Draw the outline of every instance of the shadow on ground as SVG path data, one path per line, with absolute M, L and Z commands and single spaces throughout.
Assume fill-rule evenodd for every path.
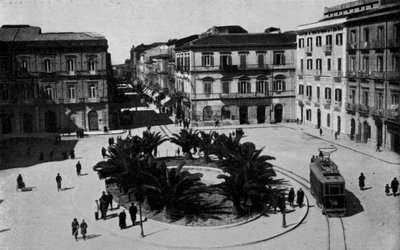
M 58 161 L 65 160 L 63 154 L 64 150 L 69 157 L 70 150 L 75 148 L 78 140 L 62 140 L 56 144 L 55 137 L 44 138 L 32 137 L 18 137 L 1 140 L 0 147 L 0 170 L 21 167 L 28 167 L 37 164 L 52 161 Z M 40 153 L 43 152 L 43 159 L 40 159 Z
M 148 110 L 150 111 L 142 111 L 132 112 L 130 119 L 129 119 L 124 123 L 126 124 L 121 125 L 123 128 L 130 129 L 142 127 L 154 126 L 163 125 L 173 124 L 173 121 L 169 118 L 169 114 L 163 113 L 157 113 L 152 110 Z
M 349 217 L 355 215 L 364 211 L 363 207 L 361 204 L 360 200 L 350 191 L 346 189 L 345 193 L 346 193 L 347 204 L 347 208 L 345 217 Z

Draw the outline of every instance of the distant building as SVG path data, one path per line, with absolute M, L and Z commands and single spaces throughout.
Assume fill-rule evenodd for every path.
M 230 30 L 226 29 L 213 27 L 200 37 L 175 49 L 176 67 L 176 91 L 183 93 L 182 108 L 182 114 L 177 114 L 183 118 L 187 117 L 201 125 L 210 125 L 215 120 L 221 120 L 223 124 L 239 124 L 293 121 L 295 117 L 295 74 L 296 34 L 270 34 L 264 33 L 250 34 L 243 29 L 234 28 L 234 32 L 215 32 L 215 30 Z
M 400 152 L 400 120 L 399 111 L 400 89 L 399 85 L 400 81 L 400 2 L 391 0 L 360 0 L 331 7 L 324 10 L 324 19 L 312 24 L 298 26 L 297 93 L 297 117 L 305 123 L 325 130 L 355 141 L 370 144 L 374 147 L 378 145 L 396 152 Z
M 95 33 L 88 32 L 72 33 L 74 32 L 42 33 L 41 28 L 25 25 L 3 25 L 0 29 L 0 134 L 18 133 L 74 131 L 78 128 L 86 130 L 99 130 L 109 126 L 108 101 L 108 77 L 110 69 L 110 56 L 107 52 L 108 45 L 105 37 Z

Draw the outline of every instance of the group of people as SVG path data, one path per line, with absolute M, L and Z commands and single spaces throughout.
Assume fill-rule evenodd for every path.
M 84 129 L 80 128 L 79 127 L 76 131 L 76 134 L 77 138 L 84 138 Z
M 86 240 L 86 238 L 87 230 L 88 226 L 84 219 L 83 219 L 81 223 L 80 224 L 76 218 L 74 218 L 71 224 L 72 228 L 72 234 L 75 238 L 77 242 L 78 238 L 79 229 L 81 230 L 81 234 L 83 239 Z
M 399 188 L 399 182 L 395 176 L 394 178 L 391 182 L 391 185 L 387 184 L 385 186 L 385 193 L 388 197 L 390 194 L 390 189 L 392 189 L 393 197 L 396 197 L 397 192 Z M 366 178 L 362 172 L 359 177 L 358 176 L 360 190 L 364 190 L 365 186 L 365 180 Z
M 183 118 L 185 119 L 179 118 L 180 119 L 176 118 L 175 119 L 175 126 L 178 126 L 179 123 L 179 127 L 180 125 L 181 127 L 183 122 L 183 128 L 185 129 L 189 129 L 189 128 L 191 121 L 189 118 Z
M 132 224 L 132 226 L 134 226 L 136 221 L 137 207 L 132 203 L 129 209 L 129 213 L 131 218 Z M 125 210 L 124 210 L 119 213 L 119 226 L 121 230 L 126 228 L 126 215 Z
M 271 192 L 270 205 L 273 207 L 275 214 L 278 207 L 282 213 L 286 210 L 286 200 L 285 195 L 282 191 L 281 193 L 275 192 L 270 188 Z M 296 202 L 299 207 L 303 207 L 304 198 L 305 194 L 301 187 L 297 192 L 297 196 L 296 194 L 294 188 L 292 187 L 289 191 L 288 195 L 288 199 L 287 199 L 291 207 L 295 207 L 294 202 L 295 198 L 297 197 Z
M 111 193 L 109 191 L 106 195 L 106 193 L 104 190 L 100 199 L 95 201 L 95 219 L 98 220 L 99 218 L 99 210 L 101 214 L 101 219 L 105 220 L 107 216 L 107 213 L 109 206 L 111 211 L 112 209 L 113 211 L 113 197 Z

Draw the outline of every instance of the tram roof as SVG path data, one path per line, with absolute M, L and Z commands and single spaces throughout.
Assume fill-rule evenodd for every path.
M 316 160 L 316 161 L 310 164 L 310 170 L 313 172 L 317 179 L 324 183 L 333 183 L 344 182 L 344 178 L 343 177 L 337 169 L 337 165 L 330 165 L 332 164 L 336 164 L 329 160 L 329 162 L 325 161 Z

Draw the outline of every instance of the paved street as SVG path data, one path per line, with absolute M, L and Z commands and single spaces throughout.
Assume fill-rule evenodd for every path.
M 262 217 L 245 224 L 217 229 L 207 228 L 197 229 L 167 225 L 149 220 L 144 223 L 146 237 L 140 238 L 140 228 L 136 226 L 120 231 L 117 218 L 111 218 L 105 221 L 95 221 L 93 213 L 93 201 L 99 197 L 104 188 L 104 181 L 100 181 L 91 167 L 101 159 L 100 148 L 106 145 L 108 135 L 94 135 L 78 141 L 75 150 L 77 159 L 45 163 L 21 169 L 8 169 L 0 172 L 0 249 L 126 249 L 134 247 L 139 249 L 210 248 L 220 247 L 234 249 L 328 249 L 328 231 L 327 220 L 315 204 L 315 200 L 308 192 L 309 208 L 298 209 L 287 217 L 289 228 L 281 228 L 281 214 Z M 385 159 L 379 159 L 379 153 L 372 153 L 374 158 L 366 155 L 364 149 L 343 143 L 343 147 L 337 144 L 338 150 L 332 155 L 346 181 L 346 187 L 352 195 L 350 208 L 352 215 L 343 218 L 347 249 L 398 249 L 400 245 L 399 235 L 400 231 L 400 197 L 385 196 L 383 187 L 395 177 L 399 177 L 399 165 L 389 163 L 396 162 L 398 155 L 384 152 Z M 259 147 L 264 147 L 264 153 L 276 157 L 274 164 L 307 179 L 309 175 L 308 165 L 312 155 L 318 153 L 317 149 L 341 142 L 332 142 L 328 135 L 322 139 L 314 136 L 314 132 L 299 125 L 269 126 L 244 126 L 244 141 L 252 141 Z M 71 223 L 73 218 L 77 218 L 80 223 L 82 219 L 87 220 L 89 240 L 76 242 L 71 235 Z M 15 192 L 16 176 L 21 173 L 27 186 L 34 188 L 29 192 Z M 334 217 L 330 221 L 332 242 L 342 240 L 336 232 L 341 229 Z M 166 143 L 159 147 L 160 155 L 172 155 L 177 146 Z M 170 126 L 156 126 L 151 129 L 169 134 L 179 132 L 179 127 Z M 55 178 L 57 173 L 62 174 L 65 191 L 57 192 Z M 366 190 L 362 191 L 358 190 L 358 177 L 361 171 L 366 177 Z M 82 163 L 84 176 L 76 176 L 75 165 L 78 160 Z M 330 249 L 344 249 L 343 245 L 333 242 Z M 296 176 L 292 175 L 291 184 L 297 188 L 301 185 L 296 181 Z M 235 128 L 222 127 L 217 129 L 228 133 Z M 144 128 L 133 130 L 133 134 L 141 134 Z M 110 213 L 115 214 L 122 210 L 115 210 Z M 198 129 L 212 129 L 206 127 Z M 280 236 L 272 238 L 275 234 Z

